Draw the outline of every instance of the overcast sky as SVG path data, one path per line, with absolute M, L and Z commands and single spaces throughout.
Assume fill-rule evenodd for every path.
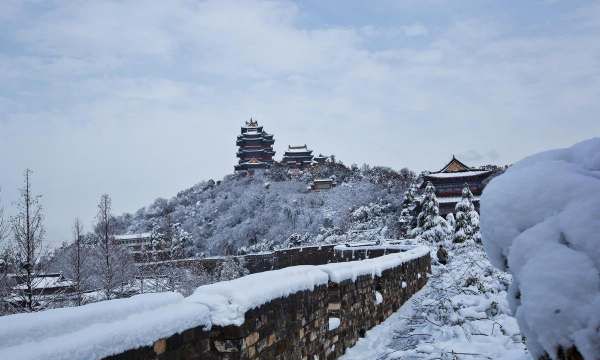
M 346 163 L 365 163 L 418 170 L 441 168 L 455 153 L 469 164 L 513 162 L 533 152 L 568 145 L 600 134 L 600 1 L 559 0 L 497 1 L 476 0 L 288 1 L 103 1 L 41 1 L 1 0 L 0 5 L 0 184 L 5 205 L 12 208 L 25 167 L 34 169 L 33 190 L 43 195 L 49 241 L 56 243 L 69 238 L 72 219 L 79 215 L 90 229 L 100 194 L 111 193 L 115 213 L 132 212 L 160 197 L 169 197 L 199 181 L 231 174 L 235 160 L 235 139 L 243 122 L 253 115 L 275 138 L 278 159 L 288 144 L 307 144 L 318 153 L 333 154 Z

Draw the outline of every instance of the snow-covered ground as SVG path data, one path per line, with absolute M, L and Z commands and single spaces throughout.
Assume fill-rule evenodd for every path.
M 383 323 L 373 329 L 341 358 L 345 360 L 424 359 L 485 359 L 524 360 L 530 358 L 516 321 L 510 314 L 506 298 L 506 290 L 511 280 L 510 276 L 493 268 L 487 259 L 481 245 L 470 242 L 449 249 L 449 264 L 443 265 L 434 263 L 428 285 Z

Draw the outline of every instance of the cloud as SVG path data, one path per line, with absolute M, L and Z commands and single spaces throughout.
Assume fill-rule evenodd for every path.
M 429 32 L 427 28 L 421 24 L 417 23 L 403 27 L 404 34 L 407 36 L 412 37 L 423 36 L 428 34 Z
M 499 159 L 500 157 L 499 153 L 493 149 L 483 152 L 473 149 L 469 149 L 469 150 L 459 153 L 456 155 L 460 160 L 473 163 L 472 166 L 484 164 L 492 163 Z
M 446 11 L 447 22 L 403 22 L 344 23 L 314 22 L 308 27 L 301 20 L 319 15 L 288 1 L 98 1 L 90 2 L 49 1 L 43 6 L 11 2 L 11 21 L 0 34 L 0 143 L 0 154 L 11 154 L 1 165 L 1 184 L 9 201 L 14 198 L 23 167 L 34 167 L 40 192 L 44 193 L 52 242 L 62 240 L 75 215 L 92 220 L 98 195 L 104 192 L 113 194 L 116 212 L 133 211 L 158 196 L 166 197 L 202 179 L 220 177 L 232 171 L 235 153 L 235 137 L 243 121 L 254 115 L 276 136 L 278 155 L 290 143 L 308 143 L 316 152 L 333 153 L 346 162 L 367 163 L 422 170 L 440 168 L 452 153 L 475 151 L 482 160 L 506 163 L 543 148 L 562 146 L 600 132 L 596 116 L 600 109 L 600 72 L 597 66 L 600 30 L 589 28 L 583 33 L 573 18 L 578 9 L 552 19 L 562 27 L 560 37 L 553 30 L 516 33 L 514 25 L 499 18 L 489 22 L 489 13 L 476 17 L 451 12 L 444 1 L 436 1 L 436 12 Z

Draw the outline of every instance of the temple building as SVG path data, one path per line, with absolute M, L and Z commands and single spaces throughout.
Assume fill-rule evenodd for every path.
M 322 179 L 317 179 L 313 180 L 313 181 L 308 188 L 308 190 L 316 192 L 319 192 L 325 190 L 329 190 L 337 186 L 337 184 L 334 178 L 324 178 Z
M 307 145 L 299 146 L 294 146 L 290 145 L 284 155 L 282 161 L 283 164 L 291 168 L 305 168 L 311 166 L 313 162 L 313 157 L 312 150 L 307 149 Z
M 429 181 L 436 187 L 436 194 L 440 207 L 440 215 L 444 216 L 455 211 L 455 206 L 461 199 L 463 187 L 467 184 L 474 196 L 474 204 L 477 211 L 479 211 L 479 201 L 483 190 L 488 183 L 498 172 L 491 169 L 479 168 L 471 168 L 460 161 L 453 156 L 452 160 L 443 168 L 437 172 L 425 173 L 422 188 L 424 188 Z
M 319 156 L 315 156 L 313 160 L 314 160 L 315 164 L 325 164 L 329 158 L 329 157 L 322 154 L 317 155 Z
M 251 118 L 250 121 L 246 121 L 246 126 L 241 128 L 241 135 L 238 135 L 236 144 L 239 148 L 237 155 L 239 162 L 235 167 L 235 171 L 245 171 L 257 169 L 265 169 L 272 165 L 275 152 L 273 149 L 274 141 L 273 135 L 265 132 L 262 126 L 259 126 L 257 121 Z

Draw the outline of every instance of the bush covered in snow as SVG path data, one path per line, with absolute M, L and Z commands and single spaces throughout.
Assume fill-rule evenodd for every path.
M 587 359 L 597 359 L 600 349 L 600 137 L 577 144 L 570 148 L 545 152 L 525 159 L 514 165 L 503 175 L 493 180 L 484 192 L 481 201 L 481 221 L 483 240 L 488 255 L 493 264 L 502 269 L 508 269 L 514 277 L 510 293 L 510 302 L 523 332 L 527 337 L 529 347 L 535 357 L 547 353 L 554 358 L 560 349 L 566 350 L 575 347 Z

